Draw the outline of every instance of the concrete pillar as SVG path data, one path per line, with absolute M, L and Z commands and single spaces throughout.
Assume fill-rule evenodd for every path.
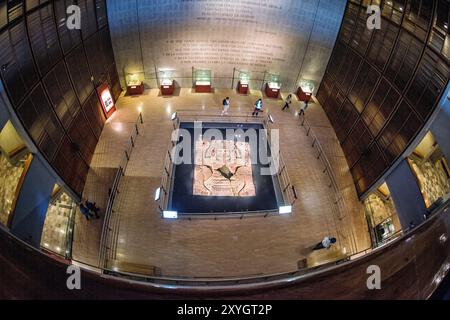
M 39 248 L 46 215 L 48 207 L 56 180 L 37 156 L 32 161 L 26 175 L 17 200 L 11 223 L 10 229 L 11 233 L 35 247 Z
M 431 131 L 442 151 L 447 160 L 450 161 L 450 102 L 446 99 L 444 104 L 442 108 L 431 126 Z
M 412 221 L 417 226 L 425 220 L 424 215 L 426 211 L 425 203 L 416 179 L 406 159 L 399 164 L 387 178 L 386 181 L 389 189 L 403 230 L 407 230 Z

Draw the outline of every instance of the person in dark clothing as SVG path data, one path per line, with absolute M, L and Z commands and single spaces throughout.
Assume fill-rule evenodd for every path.
M 97 207 L 95 202 L 93 203 L 86 200 L 85 202 L 85 206 L 92 212 L 94 213 L 97 219 L 100 218 L 99 211 L 101 210 Z
M 89 221 L 92 216 L 93 218 L 93 214 L 90 211 L 84 204 L 80 203 L 79 208 L 80 206 L 80 212 L 85 216 L 88 221 Z
M 287 110 L 285 109 L 289 109 L 290 105 L 292 102 L 292 94 L 289 94 L 286 99 L 284 104 L 284 108 L 283 106 L 282 111 Z

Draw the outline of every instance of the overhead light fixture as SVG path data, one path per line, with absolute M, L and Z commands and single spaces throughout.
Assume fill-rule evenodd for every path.
M 172 122 L 173 121 L 177 119 L 177 112 L 173 112 L 175 113 L 172 113 L 171 118 Z
M 160 187 L 156 189 L 155 194 L 155 201 L 159 201 L 161 194 L 161 187 Z
M 163 218 L 166 219 L 177 219 L 178 217 L 178 212 L 174 211 L 163 211 Z
M 281 206 L 283 207 L 279 207 L 279 214 L 281 215 L 288 214 L 292 213 L 292 206 Z

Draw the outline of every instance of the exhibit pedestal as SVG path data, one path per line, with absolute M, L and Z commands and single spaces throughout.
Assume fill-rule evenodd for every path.
M 297 96 L 299 100 L 299 101 L 308 102 L 310 101 L 312 97 L 312 93 L 310 92 L 304 92 L 301 87 L 299 87 L 297 92 Z
M 265 92 L 267 97 L 270 98 L 278 98 L 279 96 L 280 91 L 280 87 L 277 85 L 272 85 L 269 83 L 266 84 Z
M 211 83 L 207 81 L 197 81 L 195 85 L 195 92 L 198 93 L 210 93 L 212 92 Z
M 173 80 L 164 80 L 161 84 L 160 91 L 161 89 L 161 94 L 164 96 L 170 96 L 174 94 L 174 84 Z
M 248 82 L 240 81 L 238 85 L 238 90 L 239 94 L 246 94 L 244 95 L 248 94 L 249 90 L 249 86 Z
M 127 85 L 127 95 L 138 95 L 143 93 L 144 91 L 144 86 L 143 82 L 139 82 L 141 83 L 131 83 Z

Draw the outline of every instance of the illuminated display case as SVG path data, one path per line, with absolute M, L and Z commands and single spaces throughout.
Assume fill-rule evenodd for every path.
M 212 90 L 211 82 L 212 78 L 212 74 L 211 70 L 204 70 L 196 69 L 198 70 L 194 70 L 194 79 L 195 91 L 198 93 L 210 93 Z
M 268 75 L 265 80 L 266 80 L 265 92 L 267 97 L 272 98 L 278 98 L 281 90 L 281 86 L 280 77 L 279 75 L 272 74 L 268 74 Z
M 160 70 L 159 73 L 160 82 L 160 86 L 161 94 L 164 96 L 170 96 L 174 94 L 174 88 L 175 90 L 173 76 L 174 70 Z
M 238 91 L 241 94 L 248 94 L 249 92 L 249 86 L 250 74 L 245 72 L 241 72 L 239 76 Z
M 127 95 L 138 95 L 143 93 L 144 91 L 144 77 L 143 73 L 131 73 L 126 75 L 127 93 Z
M 311 100 L 313 92 L 314 92 L 315 86 L 314 82 L 309 80 L 301 80 L 299 86 L 297 93 L 297 96 L 299 100 L 299 101 L 308 102 Z

